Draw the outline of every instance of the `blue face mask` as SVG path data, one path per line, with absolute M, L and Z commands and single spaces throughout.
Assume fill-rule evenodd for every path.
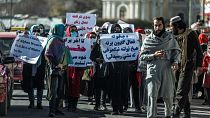
M 71 37 L 77 37 L 77 32 L 73 31 L 75 32 L 71 32 Z

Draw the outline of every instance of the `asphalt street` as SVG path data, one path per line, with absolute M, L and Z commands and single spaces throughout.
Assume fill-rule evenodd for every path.
M 108 111 L 94 111 L 93 109 L 94 105 L 88 105 L 87 98 L 88 97 L 82 96 L 81 97 L 78 105 L 78 109 L 76 113 L 69 112 L 64 108 L 61 110 L 66 114 L 63 116 L 56 116 L 56 118 L 88 118 L 86 117 L 93 118 L 98 118 L 102 117 L 113 118 L 133 118 L 137 117 L 140 118 L 144 118 L 146 117 L 146 113 L 145 112 L 141 113 L 138 113 L 134 112 L 134 108 L 129 108 L 127 112 L 121 115 L 111 115 L 112 108 L 108 104 Z M 15 90 L 13 93 L 13 98 L 11 102 L 11 107 L 8 111 L 8 115 L 3 117 L 4 118 L 37 118 L 48 117 L 48 102 L 44 97 L 43 99 L 43 103 L 44 109 L 41 110 L 37 109 L 28 109 L 28 106 L 29 102 L 27 96 L 28 95 L 21 90 Z M 199 99 L 194 99 L 192 100 L 191 111 L 192 117 L 190 118 L 210 118 L 210 107 L 209 107 L 206 105 L 202 105 L 200 104 L 204 101 Z M 159 103 L 158 106 L 158 116 L 160 117 L 164 117 L 164 105 L 161 103 Z M 46 91 L 44 93 L 46 96 Z

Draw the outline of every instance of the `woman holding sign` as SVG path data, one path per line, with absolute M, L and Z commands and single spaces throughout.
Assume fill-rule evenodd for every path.
M 140 79 L 140 75 L 138 75 L 137 70 L 137 66 L 138 60 L 133 60 L 135 61 L 129 61 L 129 82 L 130 94 L 129 92 L 130 96 L 130 101 L 131 105 L 130 106 L 134 105 L 133 104 L 132 98 L 134 100 L 135 110 L 137 112 L 141 112 L 139 99 L 139 95 Z M 133 33 L 133 30 L 129 27 L 125 27 L 123 30 L 124 33 Z M 128 101 L 129 103 L 128 99 L 125 102 L 124 111 L 127 111 L 128 107 Z M 128 97 L 129 97 L 128 95 L 127 99 Z
M 108 75 L 109 77 L 108 68 L 109 70 L 108 65 L 109 63 L 105 61 L 103 57 L 101 48 L 100 47 L 100 39 L 98 35 L 96 42 L 93 46 L 92 50 L 91 51 L 90 58 L 93 62 L 93 68 L 94 72 L 93 77 L 94 85 L 95 101 L 95 105 L 94 110 L 107 110 L 106 105 L 106 99 L 108 92 L 107 88 L 108 84 Z M 102 34 L 105 34 L 106 30 L 105 32 L 102 32 Z M 101 107 L 101 102 L 102 102 L 102 106 Z M 101 100 L 102 97 L 102 101 Z
M 78 100 L 80 96 L 80 81 L 84 73 L 84 68 L 79 67 L 75 67 L 69 66 L 68 69 L 69 90 L 67 91 L 69 92 L 68 99 L 68 110 L 74 112 L 76 111 Z M 78 30 L 76 26 L 74 25 L 72 25 L 67 27 L 66 32 L 67 37 L 78 37 Z
M 44 51 L 42 51 L 41 56 L 39 58 L 37 63 L 35 64 L 31 64 L 24 62 L 23 67 L 23 75 L 22 88 L 26 93 L 27 91 L 30 103 L 28 107 L 29 108 L 34 108 L 34 102 L 35 98 L 34 93 L 34 88 L 37 88 L 37 109 L 42 109 L 42 101 L 44 85 L 45 69 L 44 71 L 46 62 L 44 58 Z M 40 34 L 40 29 L 38 25 L 33 25 L 30 29 L 29 33 L 32 35 L 39 36 Z
M 113 110 L 112 115 L 117 115 L 121 113 L 123 113 L 123 107 L 125 102 L 126 102 L 128 94 L 129 88 L 129 78 L 128 80 L 129 72 L 129 62 L 127 61 L 121 62 L 123 61 L 120 61 L 116 62 L 111 62 L 110 65 L 109 70 L 110 74 L 111 94 L 112 104 Z M 121 33 L 122 31 L 122 29 L 120 25 L 118 24 L 113 24 L 111 27 L 111 33 Z

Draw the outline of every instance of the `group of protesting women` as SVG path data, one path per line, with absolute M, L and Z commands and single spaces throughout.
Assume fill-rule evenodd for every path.
M 112 108 L 112 115 L 118 115 L 128 111 L 129 105 L 134 106 L 137 113 L 147 111 L 147 118 L 155 118 L 157 114 L 157 106 L 156 102 L 159 97 L 162 97 L 165 103 L 165 117 L 169 118 L 172 114 L 171 110 L 175 93 L 175 85 L 176 77 L 178 78 L 177 96 L 178 104 L 175 111 L 175 117 L 179 117 L 183 108 L 184 110 L 184 117 L 190 117 L 190 106 L 188 94 L 190 90 L 192 76 L 192 72 L 194 68 L 193 60 L 194 56 L 190 51 L 196 51 L 196 67 L 200 72 L 201 62 L 203 56 L 200 46 L 197 40 L 195 40 L 197 35 L 191 30 L 187 29 L 185 24 L 180 17 L 177 16 L 170 19 L 170 23 L 173 33 L 166 31 L 165 20 L 161 17 L 154 18 L 153 23 L 154 27 L 153 32 L 144 38 L 145 34 L 144 30 L 138 28 L 134 30 L 130 27 L 123 27 L 118 23 L 111 24 L 107 22 L 101 27 L 96 26 L 92 32 L 88 32 L 85 36 L 85 40 L 94 40 L 91 45 L 90 60 L 93 62 L 85 67 L 71 66 L 73 59 L 70 49 L 66 47 L 65 43 L 67 40 L 63 37 L 79 37 L 78 28 L 76 25 L 71 25 L 57 24 L 51 29 L 47 39 L 47 43 L 42 52 L 36 64 L 24 63 L 23 70 L 23 78 L 22 87 L 24 91 L 28 93 L 30 103 L 28 108 L 34 108 L 34 87 L 37 87 L 37 108 L 42 110 L 42 100 L 44 85 L 44 80 L 46 80 L 48 92 L 47 97 L 49 101 L 49 117 L 53 117 L 57 115 L 65 115 L 60 109 L 61 106 L 72 112 L 76 112 L 78 103 L 82 89 L 86 85 L 88 100 L 91 106 L 95 102 L 94 110 L 98 111 L 103 110 L 107 110 L 107 104 L 111 104 Z M 138 43 L 138 53 L 135 60 L 113 61 L 107 62 L 102 48 L 103 36 L 107 35 L 126 34 L 126 33 L 136 35 L 138 38 L 135 43 Z M 25 33 L 24 35 L 46 36 L 46 33 L 43 33 L 43 29 L 38 24 L 31 27 L 29 34 Z M 109 58 L 118 58 L 120 54 L 117 56 L 112 56 Z M 133 44 L 129 44 L 129 48 Z M 117 51 L 113 49 L 112 52 Z M 174 73 L 176 70 L 176 75 Z

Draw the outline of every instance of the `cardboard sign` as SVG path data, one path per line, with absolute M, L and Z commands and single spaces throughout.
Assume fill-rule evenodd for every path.
M 66 18 L 66 24 L 73 25 L 77 26 L 79 34 L 79 36 L 86 36 L 84 35 L 88 32 L 90 32 L 94 29 L 93 28 L 96 24 L 96 14 L 91 14 L 75 13 L 67 13 L 66 16 L 67 20 Z
M 44 48 L 47 42 L 47 38 L 43 37 L 39 37 L 38 35 L 38 37 L 31 35 L 29 35 L 19 34 L 15 39 L 13 43 L 11 48 L 10 55 L 14 57 L 16 59 L 32 64 L 36 64 L 38 60 L 40 55 Z
M 73 64 L 68 65 L 70 66 L 77 67 L 86 67 L 89 61 L 90 62 L 91 62 L 89 58 L 90 58 L 91 48 L 91 43 L 92 43 L 90 39 L 79 37 L 66 37 L 65 40 L 66 40 L 65 45 L 70 52 L 73 59 Z
M 101 47 L 103 56 L 106 62 L 127 61 L 135 60 L 137 59 L 138 53 L 140 49 L 139 41 L 138 39 L 138 35 L 135 33 L 115 33 L 113 34 L 102 34 L 100 39 L 101 43 L 100 45 Z

